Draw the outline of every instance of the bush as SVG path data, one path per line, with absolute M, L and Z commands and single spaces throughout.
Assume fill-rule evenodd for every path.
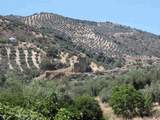
M 56 115 L 54 120 L 81 120 L 80 114 L 77 114 L 68 110 L 65 108 L 61 108 Z
M 102 90 L 99 95 L 100 95 L 100 97 L 103 103 L 104 102 L 108 102 L 112 93 L 112 89 L 108 87 L 109 88 L 106 88 L 102 89 Z
M 55 70 L 65 67 L 65 65 L 59 62 L 54 62 L 50 60 L 46 59 L 45 60 L 44 59 L 40 65 L 40 68 L 45 71 L 46 70 Z
M 59 57 L 57 56 L 58 54 L 58 49 L 54 48 L 49 48 L 47 51 L 47 57 L 52 58 L 53 59 Z
M 102 112 L 100 107 L 98 103 L 94 98 L 86 96 L 81 96 L 83 97 L 78 97 L 75 101 L 75 108 L 76 108 L 82 113 L 82 117 L 81 120 L 102 120 L 103 118 Z
M 147 85 L 150 85 L 151 81 L 149 77 L 148 79 L 147 72 L 145 70 L 139 69 L 137 70 L 133 70 L 127 74 L 129 79 L 128 80 L 132 82 L 132 86 L 133 85 L 135 89 L 139 90 L 140 89 L 145 89 L 143 88 Z
M 59 108 L 61 107 L 59 106 L 57 97 L 55 93 L 52 94 L 52 95 L 48 97 L 43 99 L 39 99 L 35 101 L 35 103 L 30 106 L 33 106 L 33 110 L 38 111 L 36 112 L 40 113 L 46 117 L 52 119 L 50 120 L 54 120 L 53 119 L 57 113 Z
M 54 67 L 51 62 L 52 61 L 45 59 L 47 60 L 43 60 L 40 66 L 42 70 L 53 70 L 54 68 Z
M 3 119 L 0 120 L 38 120 L 36 119 L 41 120 L 50 120 L 46 118 L 43 116 L 44 115 L 38 113 L 31 110 L 26 109 L 19 107 L 13 107 L 7 106 L 3 104 L 0 103 L 0 114 Z
M 14 80 L 10 80 L 10 81 L 8 80 L 4 85 L 4 86 L 0 88 L 0 97 L 1 95 L 0 100 L 0 102 L 3 103 L 8 104 L 14 106 L 18 105 L 22 105 L 24 100 L 23 93 L 23 86 L 20 81 Z
M 154 102 L 156 102 L 160 104 L 160 83 L 158 82 L 154 82 L 156 83 L 151 83 L 151 85 L 150 86 L 146 86 L 144 90 L 143 91 L 144 94 L 150 94 L 150 96 L 152 96 Z
M 0 38 L 0 44 L 4 44 L 8 43 L 8 40 L 4 38 Z
M 152 110 L 153 104 L 152 105 L 153 101 L 153 97 L 150 95 L 146 95 L 144 98 L 144 113 L 143 114 L 148 116 L 152 114 Z
M 25 71 L 25 77 L 24 75 L 25 81 L 26 82 L 28 83 L 31 82 L 32 79 L 39 76 L 39 72 L 36 68 L 32 68 L 32 70 L 28 69 Z
M 113 66 L 114 68 L 117 67 L 121 68 L 124 64 L 124 60 L 122 59 L 118 59 L 114 61 L 116 62 L 113 63 Z
M 126 118 L 131 118 L 135 116 L 142 116 L 144 111 L 144 99 L 142 94 L 133 87 L 129 85 L 122 85 L 124 86 L 117 87 L 114 89 L 112 95 L 110 99 L 110 105 L 111 105 L 113 109 L 115 114 L 122 116 Z
M 103 88 L 108 87 L 108 81 L 100 78 L 96 79 L 98 80 L 92 80 L 92 79 L 85 84 L 85 85 L 90 96 L 98 96 L 100 92 Z

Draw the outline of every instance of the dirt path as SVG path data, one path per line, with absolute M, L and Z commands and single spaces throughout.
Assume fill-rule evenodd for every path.
M 102 103 L 99 97 L 96 97 L 96 99 L 98 102 L 100 106 L 102 111 L 105 118 L 109 118 L 109 120 L 124 120 L 122 118 L 118 118 L 118 117 L 114 115 L 112 108 L 107 104 L 106 103 Z

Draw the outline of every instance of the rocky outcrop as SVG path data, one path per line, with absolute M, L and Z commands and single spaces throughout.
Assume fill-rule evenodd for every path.
M 60 78 L 65 76 L 76 75 L 83 74 L 88 72 L 92 73 L 96 73 L 105 72 L 105 71 L 104 67 L 96 64 L 97 63 L 92 62 L 87 58 L 85 54 L 79 54 L 77 55 L 69 53 L 61 52 L 59 56 L 60 59 L 55 59 L 56 63 L 58 61 L 65 65 L 65 66 L 69 66 L 67 67 L 55 70 L 50 71 L 46 71 L 38 77 L 34 79 L 39 80 L 45 79 L 50 80 L 51 80 L 55 78 Z
M 91 70 L 95 73 L 104 72 L 105 70 L 105 68 L 101 65 L 97 65 L 96 63 L 92 62 L 91 62 L 90 66 Z
M 85 56 L 87 55 L 82 54 L 74 55 L 67 53 L 61 52 L 60 55 L 60 62 L 67 65 L 71 68 L 71 71 L 76 73 L 81 72 L 87 72 L 87 71 L 89 67 L 89 61 L 87 57 Z

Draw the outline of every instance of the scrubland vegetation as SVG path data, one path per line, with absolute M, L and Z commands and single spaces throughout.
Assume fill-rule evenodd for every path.
M 124 26 L 114 24 L 109 22 L 101 23 L 77 20 L 63 17 L 58 15 L 47 13 L 41 13 L 26 17 L 6 16 L 7 17 L 0 16 L 0 67 L 0 120 L 104 120 L 113 119 L 105 113 L 105 116 L 100 102 L 109 105 L 117 118 L 130 119 L 137 117 L 148 117 L 159 116 L 160 120 L 160 109 L 155 109 L 155 103 L 159 108 L 160 102 L 160 66 L 157 65 L 160 63 L 159 44 L 159 36 Z M 71 56 L 83 53 L 86 55 L 86 60 L 102 66 L 106 71 L 98 72 L 91 71 L 89 67 L 83 72 L 79 72 L 68 75 L 64 75 L 56 76 L 48 80 L 51 77 L 43 77 L 47 80 L 35 79 L 40 76 L 45 72 L 64 69 L 70 67 L 70 61 L 67 60 L 67 64 L 60 62 L 64 56 L 60 57 L 62 52 L 67 53 Z M 124 68 L 128 70 L 122 74 L 117 73 L 113 74 L 107 71 L 118 71 L 120 69 Z M 14 43 L 9 40 L 10 37 L 15 37 L 17 41 Z M 126 59 L 126 55 L 131 57 L 128 62 Z
M 0 111 L 1 119 L 8 120 L 66 120 L 103 120 L 102 112 L 98 103 L 95 99 L 95 97 L 99 96 L 103 102 L 109 103 L 113 110 L 116 115 L 121 117 L 128 118 L 132 118 L 136 116 L 140 116 L 141 117 L 146 116 L 150 116 L 154 115 L 153 107 L 154 103 L 160 103 L 160 69 L 158 65 L 157 67 L 142 69 L 132 70 L 124 75 L 119 76 L 101 75 L 96 75 L 90 76 L 86 75 L 74 76 L 67 77 L 55 80 L 45 80 L 41 81 L 27 80 L 33 78 L 19 75 L 11 71 L 5 74 L 1 74 L 0 79 Z

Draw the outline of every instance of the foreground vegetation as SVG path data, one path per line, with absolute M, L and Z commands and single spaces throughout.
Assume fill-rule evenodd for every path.
M 125 86 L 121 86 L 114 89 L 112 95 L 110 99 L 110 105 L 111 105 L 113 109 L 115 114 L 123 116 L 125 118 L 133 118 L 135 116 L 140 116 L 142 117 L 146 115 L 151 115 L 152 105 L 152 96 L 145 96 L 140 92 L 136 90 L 133 86 L 127 85 L 123 85 Z
M 87 96 L 76 97 L 75 99 L 70 98 L 68 95 L 63 94 L 59 93 L 59 94 L 55 93 L 55 91 L 54 86 L 50 86 L 49 84 L 36 82 L 31 84 L 32 85 L 25 85 L 19 81 L 13 80 L 10 81 L 5 83 L 1 88 L 0 97 L 1 95 L 0 102 L 0 113 L 2 118 L 0 119 L 9 120 L 40 120 L 87 120 L 91 119 L 96 120 L 102 120 L 103 118 L 102 113 L 97 101 L 94 98 Z
M 102 112 L 98 103 L 95 99 L 95 97 L 99 96 L 103 102 L 109 103 L 112 107 L 116 115 L 126 118 L 131 118 L 137 116 L 143 117 L 144 116 L 150 116 L 154 115 L 153 108 L 153 103 L 160 103 L 160 67 L 156 66 L 150 68 L 132 70 L 124 75 L 119 76 L 101 75 L 92 75 L 90 76 L 86 75 L 72 76 L 65 78 L 60 78 L 57 80 L 48 81 L 48 80 L 39 81 L 27 80 L 32 77 L 20 76 L 13 72 L 9 72 L 5 74 L 1 74 L 0 79 L 0 115 L 2 120 L 38 120 L 99 120 L 103 120 Z

